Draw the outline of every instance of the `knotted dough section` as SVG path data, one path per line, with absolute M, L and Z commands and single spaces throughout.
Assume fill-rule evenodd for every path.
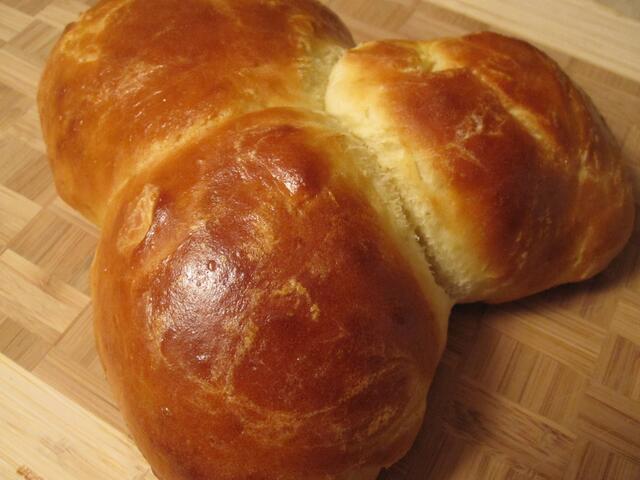
M 603 269 L 628 240 L 633 222 L 633 203 L 630 185 L 625 177 L 619 152 L 610 132 L 590 101 L 545 54 L 523 42 L 487 32 L 466 37 L 428 42 L 388 41 L 367 43 L 347 52 L 331 73 L 325 107 L 368 144 L 386 174 L 395 181 L 408 216 L 441 285 L 459 302 L 481 301 L 500 302 L 515 299 L 561 284 L 586 279 Z
M 241 116 L 136 176 L 121 190 L 106 218 L 94 266 L 93 285 L 96 336 L 102 361 L 131 432 L 160 479 L 189 479 L 374 480 L 379 469 L 398 461 L 410 447 L 422 423 L 427 392 L 446 342 L 446 329 L 451 303 L 434 281 L 409 229 L 402 226 L 399 207 L 391 205 L 376 164 L 365 146 L 327 115 L 296 109 L 270 109 Z
M 345 50 L 354 46 L 350 33 L 331 11 L 312 0 L 104 0 L 67 27 L 49 58 L 39 87 L 38 102 L 44 138 L 59 194 L 68 203 L 96 224 L 102 223 L 109 201 L 128 179 L 237 115 L 281 105 L 321 110 L 328 76 L 332 67 Z

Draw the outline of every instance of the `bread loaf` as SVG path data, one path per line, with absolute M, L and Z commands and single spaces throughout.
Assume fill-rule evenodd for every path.
M 512 300 L 562 283 L 583 280 L 601 271 L 623 246 L 631 233 L 634 203 L 614 139 L 590 101 L 545 54 L 520 41 L 489 33 L 428 42 L 384 41 L 357 46 L 337 16 L 313 0 L 102 0 L 68 28 L 52 52 L 40 84 L 38 100 L 44 136 L 59 194 L 103 229 L 92 274 L 96 340 L 105 371 L 133 437 L 160 480 L 369 480 L 407 453 L 423 420 L 428 390 L 444 346 L 449 312 L 455 302 Z

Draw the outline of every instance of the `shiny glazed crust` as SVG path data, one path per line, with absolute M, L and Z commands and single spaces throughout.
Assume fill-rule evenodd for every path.
M 62 198 L 93 221 L 100 224 L 112 194 L 134 173 L 164 156 L 166 151 L 191 141 L 204 129 L 236 114 L 276 106 L 293 105 L 316 109 L 322 108 L 326 79 L 333 64 L 352 43 L 350 34 L 333 13 L 311 0 L 103 0 L 68 27 L 51 54 L 41 81 L 38 98 L 44 136 L 58 191 Z
M 382 166 L 393 175 L 404 192 L 405 207 L 421 238 L 440 282 L 458 302 L 484 301 L 501 302 L 516 299 L 564 283 L 587 279 L 602 270 L 620 250 L 631 234 L 634 206 L 629 180 L 625 177 L 619 152 L 611 133 L 589 100 L 545 54 L 523 42 L 489 32 L 460 38 L 423 42 L 393 41 L 371 42 L 348 52 L 334 68 L 326 96 L 328 111 L 338 116 L 375 151 Z
M 131 432 L 161 479 L 297 479 L 356 478 L 358 469 L 377 470 L 398 460 L 410 446 L 421 424 L 428 388 L 445 342 L 443 329 L 449 311 L 435 312 L 430 302 L 436 291 L 429 291 L 398 246 L 399 241 L 374 206 L 382 205 L 373 182 L 354 165 L 354 157 L 366 151 L 352 138 L 334 129 L 325 116 L 291 110 L 269 110 L 241 117 L 184 148 L 129 182 L 116 201 L 119 206 L 109 212 L 94 266 L 94 295 L 98 346 L 110 383 L 114 386 Z
M 134 438 L 160 480 L 371 480 L 408 451 L 423 420 L 427 392 L 445 344 L 451 300 L 503 301 L 592 275 L 604 267 L 628 239 L 634 206 L 611 135 L 590 102 L 545 55 L 521 42 L 490 34 L 433 42 L 376 42 L 352 49 L 351 36 L 335 15 L 313 0 L 103 0 L 68 28 L 49 59 L 37 94 L 43 131 L 60 196 L 104 229 L 92 270 L 96 341 L 107 375 Z

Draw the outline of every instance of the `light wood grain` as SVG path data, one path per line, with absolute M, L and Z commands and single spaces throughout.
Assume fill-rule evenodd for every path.
M 595 0 L 599 3 L 605 7 L 610 9 L 616 13 L 622 16 L 626 16 L 631 18 L 640 19 L 640 3 L 636 0 Z
M 104 423 L 88 412 L 79 407 L 60 393 L 37 379 L 33 375 L 17 366 L 5 356 L 0 354 L 0 377 L 4 385 L 0 392 L 0 475 L 5 479 L 15 478 L 17 470 L 22 467 L 47 480 L 67 480 L 71 478 L 83 478 L 99 480 L 122 479 L 140 480 L 152 478 L 148 467 L 127 436 Z
M 629 246 L 603 274 L 583 284 L 565 286 L 515 303 L 496 307 L 477 305 L 457 307 L 451 322 L 448 345 L 429 396 L 429 413 L 413 449 L 403 460 L 381 474 L 380 480 L 640 480 L 640 220 Z M 56 197 L 46 159 L 34 100 L 38 79 L 47 54 L 64 26 L 96 0 L 0 0 L 0 476 L 1 480 L 40 479 L 48 480 L 149 479 L 154 478 L 132 443 L 105 380 L 94 347 L 89 291 L 89 269 L 99 231 Z M 640 2 L 633 0 L 326 0 L 350 26 L 359 41 L 383 37 L 432 38 L 488 29 L 519 35 L 542 47 L 590 94 L 607 119 L 621 145 L 634 182 L 640 193 Z

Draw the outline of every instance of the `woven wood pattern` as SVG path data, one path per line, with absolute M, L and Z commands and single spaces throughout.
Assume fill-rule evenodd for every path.
M 640 229 L 638 225 L 629 246 L 604 274 L 583 284 L 561 287 L 519 302 L 496 307 L 477 305 L 457 307 L 451 322 L 449 344 L 428 400 L 430 404 L 423 430 L 408 457 L 381 475 L 384 480 L 505 479 L 640 480 Z M 89 290 L 89 269 L 99 232 L 56 197 L 45 155 L 35 104 L 37 82 L 47 54 L 63 28 L 93 2 L 76 0 L 0 0 L 0 479 L 154 479 L 152 473 L 132 443 L 107 387 L 93 344 Z M 548 51 L 595 100 L 623 147 L 625 158 L 640 192 L 640 4 L 627 0 L 481 0 L 331 0 L 326 2 L 342 15 L 359 40 L 383 37 L 431 38 L 489 29 L 524 37 Z

